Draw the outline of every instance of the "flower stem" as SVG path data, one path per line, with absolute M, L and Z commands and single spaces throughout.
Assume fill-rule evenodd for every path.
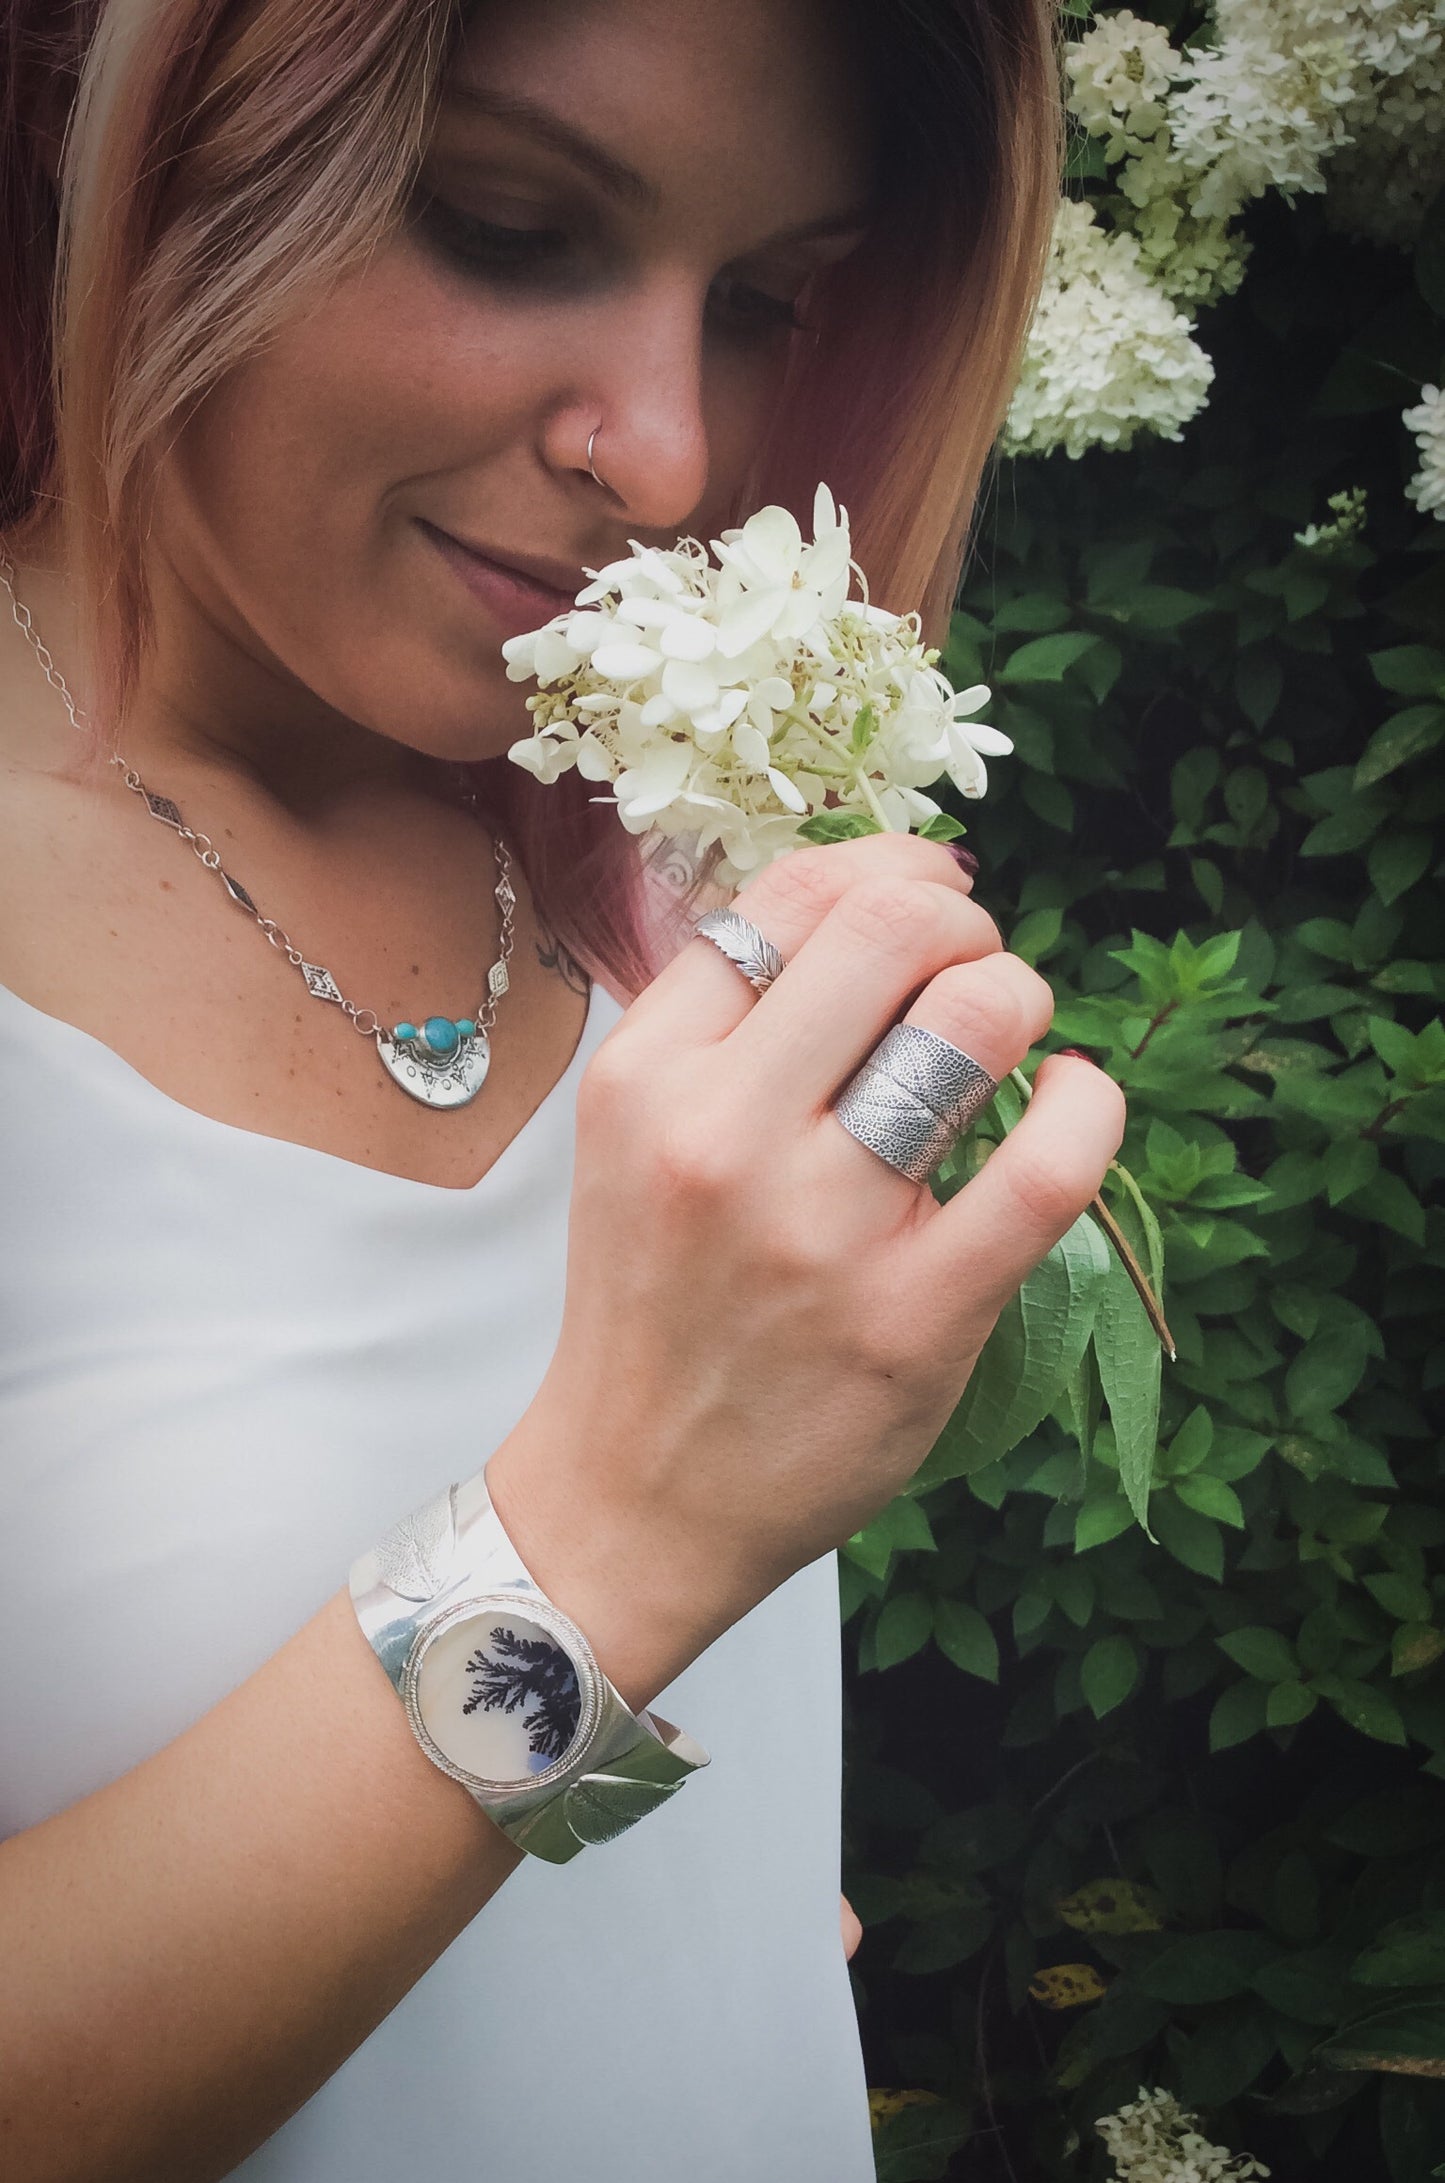
M 884 831 L 892 831 L 866 772 L 860 767 L 854 772 L 854 777 L 875 817 Z
M 1100 1195 L 1095 1195 L 1088 1209 L 1107 1237 L 1137 1293 L 1153 1328 L 1171 1362 L 1177 1361 L 1177 1349 L 1160 1303 L 1130 1244 Z M 1142 1205 L 1142 1197 L 1134 1178 L 1118 1162 L 1112 1162 L 1110 1171 L 1118 1176 L 1136 1202 Z M 1033 1087 L 1020 1068 L 1009 1071 L 1009 1077 L 1027 1105 L 1033 1095 Z

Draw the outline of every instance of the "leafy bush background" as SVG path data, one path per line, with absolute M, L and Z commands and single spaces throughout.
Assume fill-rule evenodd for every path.
M 967 818 L 983 867 L 977 894 L 1058 991 L 1057 1040 L 1088 1047 L 1129 1091 L 1127 1161 L 1161 1215 L 1178 1365 L 1166 1366 L 1151 1540 L 1128 1518 L 1105 1421 L 1086 1463 L 1059 1421 L 965 1476 L 978 1447 L 951 1428 L 912 1489 L 841 1557 L 847 1696 L 844 1883 L 867 1929 L 853 1971 L 875 2101 L 880 2178 L 1087 2177 L 1107 2172 L 1089 2123 L 1148 2084 L 1169 2084 L 1224 2141 L 1270 2162 L 1277 2176 L 1421 2183 L 1445 2161 L 1445 1511 L 1439 1451 L 1445 1288 L 1445 1040 L 1439 821 L 1445 806 L 1445 532 L 1401 497 L 1416 454 L 1399 414 L 1445 361 L 1445 243 L 1438 207 L 1415 257 L 1341 240 L 1311 199 L 1292 212 L 1275 198 L 1253 208 L 1250 277 L 1210 318 L 1215 389 L 1181 443 L 1003 465 L 946 661 L 957 681 L 988 680 L 1017 751 Z M 1333 552 L 1294 543 L 1336 492 L 1365 488 L 1365 528 Z

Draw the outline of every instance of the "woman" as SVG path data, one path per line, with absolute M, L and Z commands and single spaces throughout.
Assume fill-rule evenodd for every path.
M 1052 51 L 1041 0 L 740 0 L 724 11 L 631 0 L 11 0 L 5 181 L 4 564 L 18 605 L 0 647 L 5 787 L 0 1011 L 11 1237 L 4 1264 L 0 1789 L 0 2123 L 16 2176 L 344 2182 L 451 2175 L 856 2183 L 872 2173 L 864 2085 L 838 1916 L 838 1648 L 834 1548 L 903 1488 L 935 1438 L 1004 1299 L 1093 1194 L 1122 1128 L 1117 1091 L 1080 1060 L 1045 1063 L 1026 1125 L 946 1210 L 837 1124 L 831 1098 L 901 1015 L 1006 1071 L 1046 1029 L 1050 1005 L 938 844 L 884 837 L 782 858 L 742 898 L 787 969 L 764 991 L 697 936 L 576 776 L 542 789 L 504 759 L 526 721 L 499 652 L 635 539 L 668 544 L 829 480 L 848 505 L 877 597 L 947 611 L 976 480 L 1006 397 L 1058 186 Z M 427 1753 L 368 1641 L 346 1573 L 400 1517 L 470 1474 L 541 1593 L 583 1633 L 624 1709 L 663 1699 L 713 1763 L 641 1824 L 558 1867 L 530 1855 Z M 478 1015 L 495 1059 L 439 1112 L 401 1075 L 482 1054 Z

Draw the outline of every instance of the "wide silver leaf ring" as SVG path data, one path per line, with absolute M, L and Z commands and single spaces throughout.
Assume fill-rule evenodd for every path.
M 757 992 L 764 993 L 786 965 L 783 956 L 758 928 L 734 909 L 722 908 L 706 913 L 695 925 L 695 933 L 713 942 L 745 976 Z
M 999 1083 L 969 1055 L 939 1035 L 913 1023 L 894 1026 L 840 1093 L 832 1111 L 847 1130 L 882 1160 L 912 1181 L 925 1184 L 971 1122 L 996 1095 Z

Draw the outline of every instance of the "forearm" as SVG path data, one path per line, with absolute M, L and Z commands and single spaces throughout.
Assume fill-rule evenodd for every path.
M 461 1788 L 425 1758 L 342 1589 L 266 1664 L 164 1750 L 103 1789 L 0 1847 L 0 2173 L 41 2183 L 203 2183 L 226 2174 L 310 2096 L 378 2024 L 514 1870 L 522 1856 Z

